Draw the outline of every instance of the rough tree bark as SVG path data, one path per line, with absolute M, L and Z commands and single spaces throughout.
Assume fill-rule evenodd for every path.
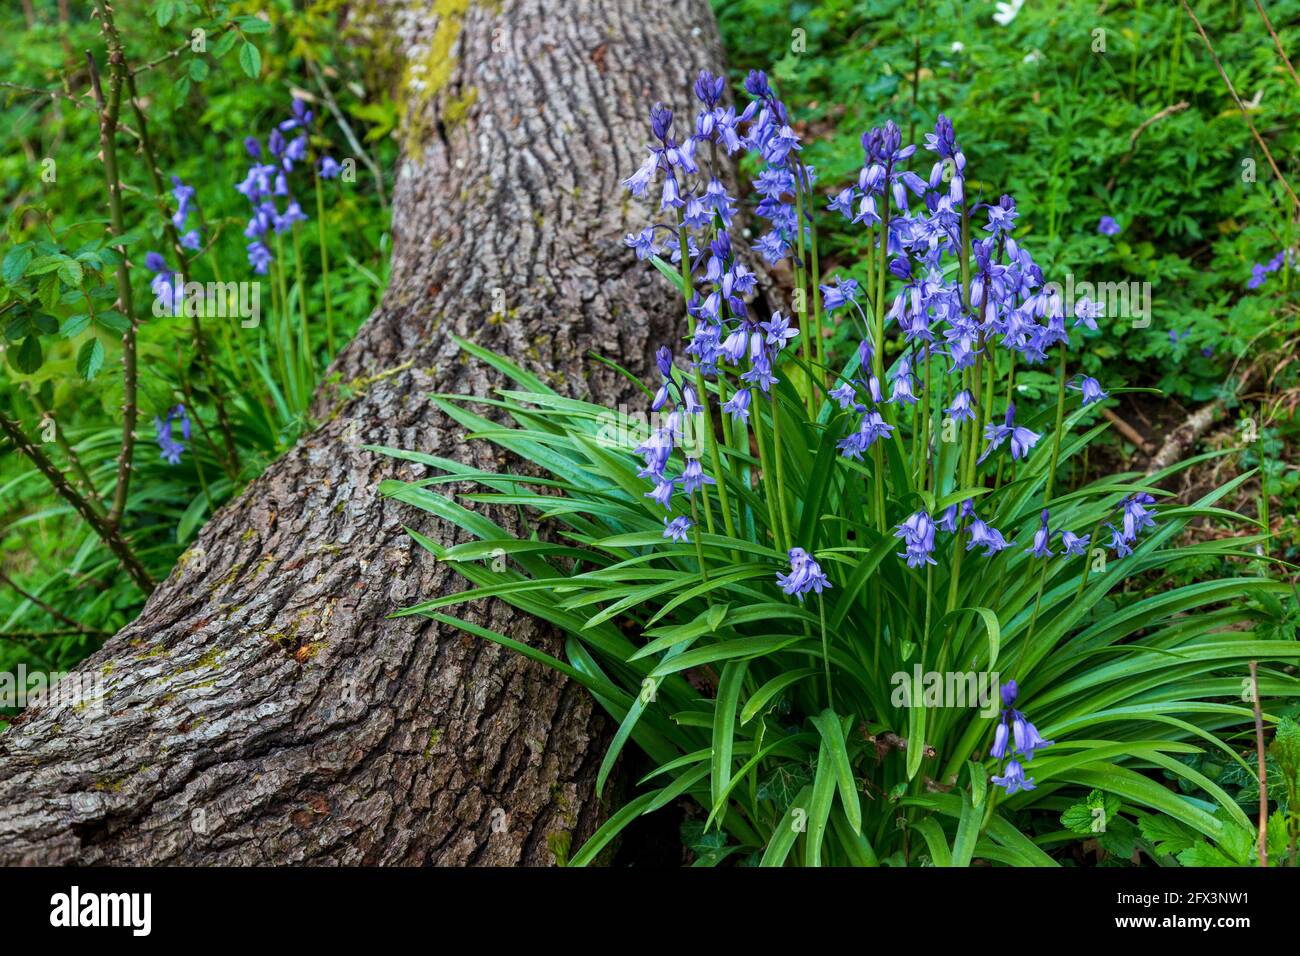
M 617 185 L 644 157 L 646 103 L 657 97 L 684 107 L 694 73 L 721 65 L 716 29 L 706 0 L 518 0 L 479 5 L 424 1 L 385 11 L 406 65 L 406 147 L 395 187 L 393 276 L 381 306 L 335 363 L 347 387 L 316 396 L 321 426 L 216 516 L 139 617 L 78 669 L 103 679 L 102 712 L 54 703 L 31 708 L 0 740 L 0 863 L 129 863 L 548 864 L 557 845 L 581 843 L 603 813 L 592 793 L 603 725 L 584 692 L 514 654 L 422 619 L 386 619 L 398 607 L 463 585 L 404 535 L 403 523 L 452 541 L 450 528 L 376 493 L 383 477 L 422 477 L 424 469 L 367 452 L 359 445 L 378 444 L 438 452 L 481 465 L 500 465 L 430 406 L 433 391 L 485 394 L 497 383 L 485 368 L 463 360 L 448 337 L 452 331 L 508 353 L 566 390 L 612 405 L 629 396 L 626 382 L 583 359 L 592 348 L 645 370 L 679 318 L 662 279 L 622 248 L 620 237 L 645 216 Z M 500 604 L 476 611 L 486 625 L 557 651 L 555 637 Z

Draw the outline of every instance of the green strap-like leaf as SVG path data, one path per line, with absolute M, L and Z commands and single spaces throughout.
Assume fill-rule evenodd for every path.
M 846 816 L 855 833 L 861 831 L 861 805 L 846 745 L 843 726 L 839 718 L 828 707 L 811 720 L 821 734 L 826 753 L 830 759 Z

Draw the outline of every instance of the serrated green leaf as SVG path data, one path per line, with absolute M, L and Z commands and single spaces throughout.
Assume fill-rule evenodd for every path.
M 15 285 L 21 280 L 33 258 L 33 253 L 31 247 L 25 244 L 11 248 L 6 254 L 0 267 L 0 273 L 6 285 Z
M 1164 855 L 1175 855 L 1194 846 L 1200 837 L 1194 830 L 1163 814 L 1149 814 L 1141 817 L 1139 821 L 1139 827 L 1144 837 L 1153 844 L 1157 853 Z
M 104 364 L 105 352 L 103 346 L 97 338 L 93 336 L 85 341 L 78 351 L 76 364 L 78 373 L 84 381 L 90 381 L 94 379 Z
M 131 323 L 126 317 L 116 310 L 108 310 L 94 314 L 94 320 L 96 324 L 106 329 L 119 334 L 126 332 L 131 328 Z

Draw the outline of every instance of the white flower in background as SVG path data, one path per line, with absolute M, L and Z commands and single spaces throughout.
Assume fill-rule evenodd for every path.
M 1027 64 L 1037 63 L 1041 60 L 1042 56 L 1041 52 L 1036 48 L 1025 55 L 1023 62 Z
M 964 51 L 964 44 L 960 41 L 954 41 L 951 46 L 951 52 L 956 53 L 960 53 Z
M 993 16 L 994 21 L 1004 27 L 1010 24 L 1018 14 L 1023 6 L 1025 0 L 1006 0 L 1006 2 L 998 2 L 996 5 L 997 9 Z

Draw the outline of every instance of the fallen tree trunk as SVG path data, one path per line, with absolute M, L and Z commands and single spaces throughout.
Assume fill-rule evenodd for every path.
M 434 391 L 487 394 L 498 382 L 488 369 L 463 360 L 449 337 L 454 332 L 513 356 L 560 388 L 614 406 L 631 395 L 626 381 L 584 358 L 589 349 L 649 370 L 655 346 L 669 339 L 680 313 L 661 278 L 622 247 L 620 239 L 645 213 L 626 200 L 617 182 L 643 161 L 646 102 L 658 97 L 683 107 L 696 71 L 720 66 L 716 28 L 706 1 L 528 0 L 471 6 L 427 1 L 389 12 L 407 68 L 406 150 L 395 185 L 393 276 L 381 306 L 335 363 L 345 387 L 317 395 L 318 428 L 217 515 L 136 620 L 77 670 L 99 684 L 89 706 L 54 702 L 30 708 L 0 740 L 0 863 L 131 863 L 544 864 L 591 832 L 603 812 L 592 794 L 604 729 L 584 691 L 517 655 L 421 618 L 388 619 L 394 609 L 464 585 L 407 538 L 404 523 L 440 540 L 453 540 L 451 529 L 376 493 L 382 478 L 419 478 L 426 470 L 363 450 L 365 443 L 442 453 L 479 466 L 500 466 L 485 443 L 472 444 L 429 403 Z M 495 602 L 475 610 L 480 623 L 559 653 L 555 635 Z M 506 527 L 519 527 L 516 515 L 495 513 Z

